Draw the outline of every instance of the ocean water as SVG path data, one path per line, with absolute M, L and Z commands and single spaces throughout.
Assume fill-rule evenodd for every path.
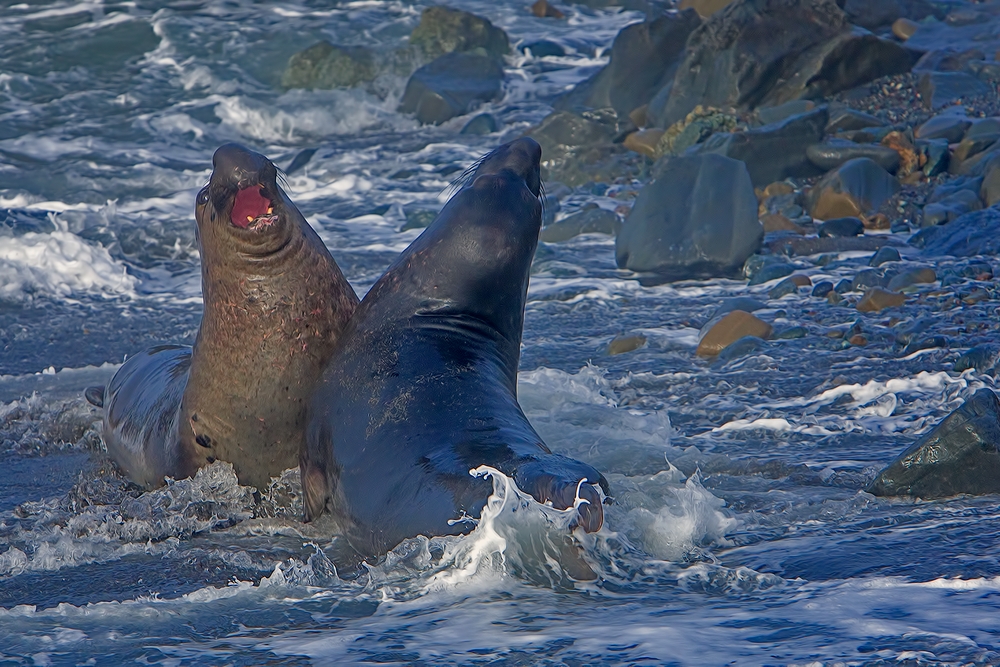
M 441 207 L 451 180 L 483 153 L 545 117 L 554 96 L 600 67 L 615 33 L 642 13 L 568 5 L 566 21 L 534 19 L 524 2 L 465 0 L 453 4 L 489 18 L 517 43 L 546 37 L 568 49 L 565 57 L 509 56 L 504 98 L 486 107 L 504 123 L 501 132 L 481 138 L 458 134 L 468 116 L 429 129 L 394 111 L 406 80 L 386 76 L 376 92 L 280 90 L 278 82 L 289 55 L 323 37 L 342 44 L 402 46 L 426 4 L 379 0 L 350 2 L 218 0 L 91 2 L 33 0 L 0 8 L 0 387 L 0 665 L 293 665 L 320 664 L 1000 665 L 1000 518 L 995 497 L 962 497 L 932 502 L 876 498 L 862 491 L 881 467 L 994 377 L 951 369 L 963 349 L 996 338 L 997 306 L 992 282 L 925 288 L 897 316 L 860 316 L 869 345 L 846 348 L 839 336 L 859 319 L 857 311 L 799 294 L 767 302 L 765 286 L 721 279 L 647 287 L 614 266 L 612 238 L 593 234 L 539 249 L 529 290 L 518 395 L 527 414 L 552 449 L 590 462 L 608 474 L 614 499 L 599 534 L 572 536 L 599 579 L 575 582 L 557 559 L 568 538 L 567 514 L 535 503 L 493 472 L 494 494 L 474 532 L 463 538 L 412 539 L 361 571 L 338 571 L 333 537 L 300 522 L 298 471 L 287 471 L 263 494 L 241 486 L 223 462 L 148 494 L 127 483 L 101 452 L 97 412 L 82 400 L 82 388 L 108 379 L 126 355 L 161 342 L 191 342 L 202 306 L 192 207 L 219 144 L 237 140 L 288 166 L 302 150 L 316 150 L 305 166 L 287 175 L 287 189 L 361 295 L 419 231 L 400 232 L 406 207 Z M 694 356 L 699 331 L 723 299 L 751 295 L 768 303 L 758 314 L 780 330 L 804 326 L 802 338 L 775 341 L 736 360 L 708 362 Z M 629 203 L 636 184 L 620 183 L 606 190 L 581 188 L 561 198 L 559 218 L 592 203 L 610 209 Z M 867 263 L 866 253 L 843 253 L 831 262 L 795 259 L 813 280 L 848 278 Z M 903 354 L 893 335 L 906 326 L 949 338 L 949 347 Z M 621 333 L 645 335 L 644 348 L 608 357 L 606 343 Z M 990 297 L 969 306 L 948 299 L 978 286 Z M 970 260 L 944 259 L 934 268 L 961 272 Z

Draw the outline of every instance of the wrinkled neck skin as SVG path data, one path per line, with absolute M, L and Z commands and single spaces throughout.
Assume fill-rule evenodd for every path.
M 240 229 L 228 223 L 229 212 L 216 213 L 211 203 L 197 210 L 205 311 L 192 355 L 192 370 L 181 408 L 180 438 L 195 460 L 210 462 L 216 458 L 232 462 L 242 483 L 264 488 L 270 477 L 297 463 L 306 402 L 358 300 L 322 242 L 280 189 L 273 201 L 279 220 L 265 230 Z
M 537 244 L 541 221 L 541 203 L 519 178 L 509 172 L 476 178 L 449 201 L 435 222 L 399 257 L 372 289 L 359 310 L 357 321 L 393 322 L 400 329 L 451 329 L 463 332 L 467 350 L 493 358 L 512 395 L 516 395 L 516 380 L 530 267 Z

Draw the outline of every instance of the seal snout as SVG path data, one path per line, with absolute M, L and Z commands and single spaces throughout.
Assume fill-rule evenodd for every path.
M 220 146 L 213 156 L 213 172 L 210 183 L 211 197 L 216 210 L 223 211 L 232 202 L 230 218 L 233 225 L 243 229 L 258 230 L 272 225 L 278 219 L 274 212 L 274 194 L 277 188 L 276 183 L 277 172 L 273 164 L 264 156 L 235 143 Z
M 484 158 L 476 171 L 475 176 L 497 174 L 503 171 L 513 172 L 517 177 L 524 180 L 528 188 L 535 197 L 540 196 L 541 184 L 540 173 L 541 147 L 534 139 L 523 137 L 502 146 L 495 150 Z

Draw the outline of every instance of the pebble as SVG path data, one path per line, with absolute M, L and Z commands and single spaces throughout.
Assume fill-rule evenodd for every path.
M 905 347 L 902 352 L 902 356 L 907 356 L 915 352 L 926 349 L 945 348 L 949 347 L 947 338 L 943 336 L 938 335 L 912 342 Z
M 536 17 L 543 18 L 555 18 L 560 19 L 565 17 L 564 13 L 557 8 L 547 2 L 547 0 L 537 0 L 531 7 L 531 11 Z
M 790 294 L 796 294 L 798 290 L 798 285 L 790 278 L 786 278 L 769 290 L 768 295 L 770 299 L 779 299 L 784 296 Z
M 864 225 L 861 219 L 854 217 L 844 217 L 827 220 L 819 225 L 817 234 L 821 237 L 849 237 L 858 236 L 864 233 Z
M 726 362 L 755 352 L 767 346 L 767 342 L 758 336 L 747 335 L 730 344 L 720 351 L 717 357 L 719 361 Z
M 936 273 L 932 268 L 925 267 L 905 271 L 893 277 L 888 283 L 887 288 L 891 291 L 897 292 L 917 284 L 934 283 L 937 279 Z
M 701 339 L 697 348 L 696 355 L 705 357 L 716 355 L 729 345 L 745 336 L 754 336 L 760 338 L 768 338 L 772 332 L 772 326 L 747 312 L 740 310 L 734 310 L 727 314 L 712 326 Z
M 765 233 L 784 231 L 788 231 L 800 235 L 804 235 L 807 231 L 801 227 L 784 215 L 780 213 L 768 213 L 760 216 L 760 221 L 764 229 Z
M 753 274 L 748 283 L 748 286 L 752 286 L 765 283 L 780 278 L 787 276 L 794 272 L 796 267 L 790 264 L 784 263 L 767 263 Z
M 812 296 L 820 298 L 825 297 L 834 290 L 834 286 L 832 282 L 828 281 L 820 281 L 822 282 L 816 283 L 811 293 Z
M 808 331 L 805 327 L 799 326 L 794 326 L 783 330 L 782 330 L 772 336 L 775 339 L 787 340 L 803 338 L 808 335 Z
M 893 35 L 902 40 L 906 41 L 916 33 L 920 26 L 917 22 L 906 18 L 899 18 L 892 24 L 891 28 Z

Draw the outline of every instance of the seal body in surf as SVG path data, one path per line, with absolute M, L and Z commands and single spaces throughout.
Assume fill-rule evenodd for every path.
M 196 207 L 197 232 L 201 259 L 204 312 L 194 347 L 167 345 L 155 347 L 129 358 L 105 388 L 89 388 L 87 399 L 104 408 L 103 435 L 108 451 L 134 482 L 150 488 L 162 484 L 165 476 L 180 478 L 194 474 L 200 466 L 219 460 L 231 462 L 241 483 L 265 488 L 271 477 L 299 463 L 308 399 L 359 300 L 325 246 L 278 184 L 276 168 L 266 157 L 231 143 L 216 150 L 210 182 L 198 195 Z
M 402 253 L 367 294 L 345 330 L 313 397 L 301 467 L 307 521 L 329 513 L 354 549 L 363 558 L 383 554 L 408 537 L 466 534 L 473 526 L 462 517 L 479 516 L 493 488 L 489 481 L 469 475 L 472 469 L 485 465 L 503 472 L 537 500 L 563 509 L 573 506 L 578 493 L 587 502 L 580 504 L 577 522 L 589 531 L 599 530 L 604 518 L 598 484 L 607 491 L 607 480 L 590 465 L 552 453 L 532 427 L 517 402 L 516 381 L 529 271 L 537 243 L 541 220 L 539 165 L 541 148 L 527 137 L 497 148 L 480 162 L 433 223 Z

